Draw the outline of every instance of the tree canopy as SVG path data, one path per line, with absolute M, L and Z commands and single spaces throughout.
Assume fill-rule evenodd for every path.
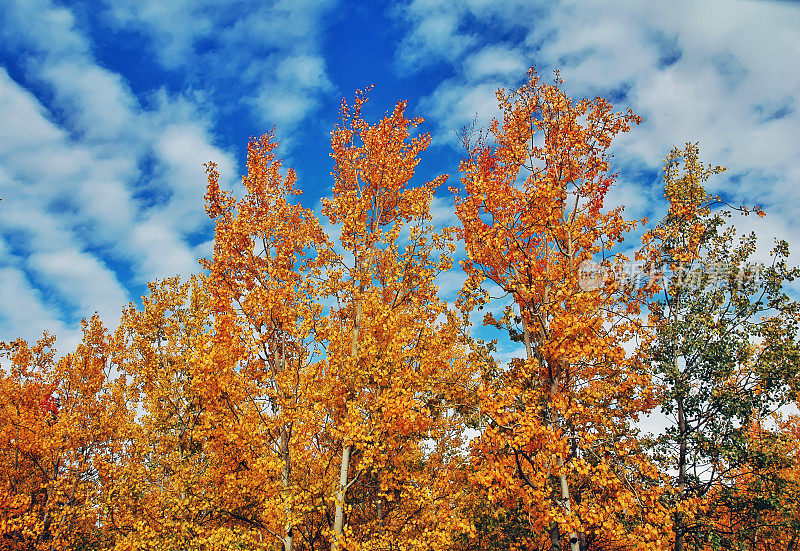
M 125 307 L 117 329 L 110 332 L 96 315 L 82 322 L 83 338 L 75 350 L 59 356 L 50 333 L 34 344 L 20 340 L 0 343 L 0 550 L 422 550 L 795 550 L 800 532 L 800 418 L 782 413 L 798 399 L 800 305 L 786 287 L 800 272 L 789 264 L 787 242 L 776 240 L 769 262 L 755 262 L 757 236 L 737 234 L 731 213 L 765 215 L 757 206 L 732 206 L 706 191 L 706 183 L 725 169 L 702 163 L 697 143 L 673 149 L 664 160 L 665 217 L 654 224 L 624 218 L 624 205 L 608 204 L 615 180 L 609 151 L 618 135 L 633 131 L 641 119 L 601 98 L 572 101 L 558 75 L 547 84 L 531 68 L 521 88 L 497 93 L 501 116 L 486 129 L 464 132 L 460 182 L 449 188 L 456 227 L 442 227 L 431 206 L 448 176 L 420 182 L 414 171 L 431 142 L 402 101 L 374 124 L 362 118 L 369 89 L 341 103 L 340 120 L 331 133 L 332 187 L 318 214 L 300 205 L 298 176 L 278 159 L 275 130 L 249 142 L 243 197 L 221 188 L 217 165 L 207 163 L 206 211 L 215 224 L 213 254 L 187 282 L 174 276 L 152 283 L 141 304 Z M 443 299 L 438 286 L 444 273 L 456 273 L 465 281 L 454 304 Z M 471 324 L 484 309 L 483 324 L 500 330 L 507 358 Z M 658 412 L 668 421 L 665 431 L 650 435 L 642 418 Z M 630 234 L 641 227 L 642 245 L 630 244 Z

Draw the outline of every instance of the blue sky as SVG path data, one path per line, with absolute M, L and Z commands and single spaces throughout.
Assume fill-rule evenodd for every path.
M 572 98 L 601 95 L 643 116 L 645 121 L 616 144 L 614 168 L 621 175 L 611 200 L 625 203 L 630 217 L 657 217 L 662 211 L 659 164 L 672 145 L 699 140 L 704 159 L 730 168 L 713 186 L 735 203 L 761 204 L 768 214 L 766 220 L 744 219 L 740 228 L 757 231 L 766 247 L 779 235 L 800 248 L 800 110 L 800 3 L 759 1 L 619 2 L 453 1 L 416 0 L 393 4 L 308 1 L 126 0 L 59 2 L 44 0 L 0 0 L 0 276 L 0 339 L 37 337 L 44 328 L 57 333 L 64 348 L 75 342 L 79 318 L 97 311 L 113 327 L 124 304 L 139 297 L 151 279 L 199 271 L 197 258 L 208 254 L 213 232 L 201 205 L 205 182 L 202 163 L 218 161 L 226 184 L 234 187 L 241 173 L 247 138 L 276 126 L 285 163 L 297 169 L 306 205 L 314 207 L 330 190 L 329 133 L 341 98 L 374 82 L 368 114 L 375 119 L 405 98 L 411 113 L 425 117 L 434 141 L 417 172 L 425 179 L 447 172 L 456 183 L 459 152 L 455 131 L 476 116 L 484 123 L 495 114 L 494 89 L 516 85 L 531 64 L 547 78 L 558 67 Z M 444 189 L 436 204 L 440 220 L 447 222 L 450 200 Z M 458 277 L 454 275 L 444 289 L 456 289 Z

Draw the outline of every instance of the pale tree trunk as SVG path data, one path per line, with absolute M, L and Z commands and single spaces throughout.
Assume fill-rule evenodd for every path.
M 564 509 L 568 514 L 571 513 L 571 501 L 567 478 L 565 474 L 562 471 L 559 475 L 560 489 L 561 489 L 562 505 Z M 580 551 L 580 542 L 577 533 L 573 532 L 569 534 L 570 550 L 573 551 Z M 564 464 L 562 457 L 557 457 L 557 464 L 560 469 Z
M 558 476 L 560 496 L 560 505 L 568 515 L 571 513 L 571 497 L 569 491 L 568 481 L 566 475 L 563 471 L 564 461 L 562 457 L 558 456 L 556 460 L 560 472 Z M 523 335 L 527 358 L 531 360 L 533 353 L 528 325 L 523 316 Z M 580 542 L 577 533 L 572 532 L 569 535 L 570 551 L 580 551 Z M 556 542 L 554 538 L 558 539 L 558 547 L 560 550 L 560 538 L 558 526 L 550 527 L 551 549 L 555 549 Z M 550 384 L 549 393 L 551 399 L 557 391 L 558 378 L 554 377 Z M 554 424 L 557 420 L 551 417 L 550 422 Z
M 344 512 L 343 510 L 348 482 L 348 473 L 351 450 L 351 446 L 344 446 L 342 457 L 340 472 L 339 487 L 336 497 L 336 506 L 334 524 L 334 540 L 331 549 L 335 551 L 340 549 L 341 541 L 343 537 Z
M 282 489 L 284 508 L 286 518 L 285 533 L 283 541 L 283 551 L 293 551 L 293 528 L 291 520 L 290 486 L 291 466 L 291 458 L 289 450 L 289 434 L 285 425 L 281 428 L 280 441 L 280 447 L 282 460 L 283 464 L 282 469 Z
M 571 502 L 567 478 L 562 471 L 558 476 L 561 498 L 560 502 L 563 509 L 569 514 L 571 511 Z M 553 524 L 549 529 L 549 533 L 551 542 L 551 551 L 560 551 L 561 547 L 561 539 L 560 530 L 557 524 Z M 533 358 L 533 352 L 528 324 L 523 315 L 523 338 L 526 350 L 526 355 L 529 360 Z M 570 533 L 570 547 L 571 551 L 580 551 L 579 546 L 578 534 Z M 549 392 L 551 398 L 555 394 L 557 387 L 557 379 L 554 379 L 550 385 Z M 557 459 L 557 466 L 561 469 L 564 464 L 563 458 L 559 456 Z
M 341 541 L 343 538 L 344 514 L 344 507 L 348 485 L 348 478 L 349 464 L 351 456 L 352 446 L 348 444 L 343 446 L 342 457 L 340 471 L 339 485 L 336 497 L 336 505 L 333 532 L 333 540 L 331 548 L 332 551 L 338 551 L 341 547 Z M 351 357 L 356 358 L 358 350 L 358 343 L 359 327 L 361 322 L 362 310 L 360 303 L 357 303 L 351 345 Z M 363 282 L 359 287 L 359 293 L 363 292 Z
M 679 397 L 678 404 L 679 446 L 678 473 L 678 484 L 680 492 L 680 499 L 683 499 L 686 485 L 686 459 L 687 453 L 686 430 L 686 423 L 683 404 L 683 399 Z M 675 543 L 674 548 L 675 551 L 683 551 L 684 547 L 684 533 L 683 518 L 681 513 L 676 512 L 674 518 Z
M 559 503 L 568 516 L 571 512 L 571 498 L 569 490 L 567 475 L 563 472 L 564 460 L 559 454 L 556 459 L 556 464 L 559 470 L 558 479 L 561 499 Z M 571 532 L 569 535 L 570 551 L 580 551 L 580 543 L 577 533 Z M 556 379 L 551 383 L 550 392 L 551 397 L 555 394 L 557 387 L 558 380 Z M 551 419 L 551 422 L 555 422 L 555 419 Z

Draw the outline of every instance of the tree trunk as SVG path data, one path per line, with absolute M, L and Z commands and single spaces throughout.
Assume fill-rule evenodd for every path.
M 678 408 L 679 442 L 678 475 L 679 499 L 683 499 L 686 485 L 686 458 L 687 454 L 686 431 L 686 423 L 683 404 L 683 400 L 679 399 L 677 404 Z M 674 524 L 675 540 L 674 551 L 683 551 L 684 545 L 684 534 L 683 517 L 681 513 L 676 512 L 674 516 Z
M 54 488 L 57 482 L 60 460 L 55 461 L 53 466 L 52 483 L 48 485 L 44 508 L 45 509 L 42 526 L 43 526 L 42 531 L 37 537 L 37 543 L 44 542 L 45 538 L 49 539 L 50 528 L 52 521 L 52 516 L 50 511 L 52 506 L 51 502 L 56 493 Z
M 571 511 L 571 500 L 569 492 L 568 481 L 565 474 L 562 471 L 558 476 L 561 499 L 561 505 L 568 515 Z M 528 325 L 523 316 L 523 338 L 526 350 L 526 355 L 529 360 L 533 358 L 533 353 Z M 580 551 L 580 546 L 577 533 L 570 533 L 569 538 L 571 551 Z M 551 398 L 556 394 L 558 380 L 554 378 L 549 387 L 548 391 Z M 559 456 L 557 459 L 557 466 L 561 469 L 564 464 L 563 458 Z M 554 535 L 553 529 L 551 526 L 551 550 L 555 544 L 553 539 Z M 558 549 L 560 549 L 560 534 L 558 537 Z M 555 526 L 556 533 L 558 533 L 558 526 Z M 555 422 L 556 420 L 551 418 L 550 421 Z
M 339 487 L 336 497 L 336 505 L 334 525 L 334 540 L 331 547 L 333 551 L 340 549 L 341 541 L 343 534 L 343 529 L 344 513 L 343 508 L 345 501 L 348 479 L 348 473 L 351 450 L 351 446 L 344 446 L 342 457 L 340 472 Z
M 349 465 L 351 454 L 351 445 L 348 444 L 343 447 L 340 471 L 339 486 L 336 497 L 336 504 L 333 533 L 332 551 L 339 551 L 343 535 L 344 513 L 343 509 L 346 497 L 346 491 L 348 487 L 348 477 Z M 359 327 L 361 322 L 362 310 L 360 303 L 356 303 L 356 308 L 351 345 L 351 357 L 356 358 L 358 351 L 358 345 Z M 359 285 L 359 293 L 363 293 L 364 286 L 363 283 Z
M 569 491 L 568 480 L 566 475 L 563 471 L 564 464 L 564 460 L 560 455 L 556 457 L 556 464 L 561 472 L 558 474 L 559 490 L 561 498 L 559 503 L 568 516 L 571 512 L 571 497 Z M 573 532 L 569 534 L 570 551 L 579 551 L 579 542 L 577 533 Z M 551 400 L 557 391 L 558 379 L 554 379 L 551 383 L 549 390 Z M 552 409 L 551 414 L 550 422 L 554 424 L 558 421 L 553 415 Z
M 291 520 L 291 503 L 289 499 L 290 493 L 291 459 L 289 449 L 289 438 L 288 431 L 285 425 L 281 427 L 280 442 L 280 447 L 283 464 L 282 469 L 282 489 L 284 508 L 286 517 L 285 534 L 283 542 L 283 547 L 284 551 L 293 551 L 293 528 Z
M 553 522 L 549 528 L 550 544 L 550 551 L 561 551 L 561 537 L 559 527 L 557 523 Z
M 567 478 L 565 474 L 561 472 L 558 477 L 559 478 L 561 494 L 562 506 L 567 513 L 571 513 L 571 501 Z M 580 551 L 580 546 L 578 534 L 573 532 L 569 534 L 570 550 L 573 551 Z M 563 458 L 559 457 L 558 456 L 557 461 L 558 468 L 562 468 L 564 464 Z

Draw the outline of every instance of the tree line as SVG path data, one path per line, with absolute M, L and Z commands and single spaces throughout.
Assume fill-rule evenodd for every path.
M 206 212 L 215 222 L 214 250 L 203 271 L 185 282 L 175 277 L 151 283 L 142 304 L 125 307 L 117 330 L 109 331 L 96 315 L 82 322 L 83 338 L 74 351 L 58 357 L 53 336 L 0 344 L 0 550 L 435 550 L 795 550 L 800 529 L 800 419 L 778 411 L 796 403 L 800 308 L 785 288 L 800 272 L 787 262 L 787 242 L 776 240 L 769 264 L 753 262 L 757 238 L 735 232 L 731 213 L 764 215 L 758 207 L 732 206 L 706 191 L 706 182 L 725 169 L 702 163 L 696 143 L 673 149 L 665 159 L 663 181 L 668 213 L 654 224 L 625 218 L 622 205 L 605 204 L 616 177 L 608 167 L 612 140 L 641 121 L 630 111 L 618 112 L 602 98 L 571 101 L 558 78 L 545 84 L 532 69 L 521 88 L 496 93 L 502 115 L 483 131 L 464 132 L 460 184 L 450 188 L 458 226 L 437 228 L 430 207 L 446 176 L 419 184 L 413 171 L 432 139 L 414 132 L 421 119 L 408 117 L 404 101 L 373 125 L 361 117 L 368 90 L 341 104 L 340 120 L 331 133 L 333 190 L 318 215 L 298 203 L 297 175 L 277 158 L 274 131 L 249 142 L 242 198 L 221 188 L 216 164 L 207 164 Z M 483 324 L 501 329 L 502 347 L 519 351 L 508 361 L 501 361 L 497 342 L 478 339 L 470 323 L 484 311 Z M 459 269 L 466 279 L 454 305 L 439 297 L 437 275 Z M 614 252 L 636 227 L 645 231 L 633 259 Z M 669 424 L 659 435 L 641 431 L 643 417 L 660 410 Z M 620 277 L 632 261 L 640 268 L 637 278 Z M 452 265 L 460 246 L 465 259 Z

